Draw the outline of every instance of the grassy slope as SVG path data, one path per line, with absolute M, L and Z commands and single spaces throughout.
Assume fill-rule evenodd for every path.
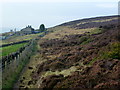
M 27 84 L 33 80 L 31 76 L 32 71 L 33 72 L 36 72 L 38 64 L 41 64 L 47 60 L 43 58 L 42 55 L 43 54 L 36 54 L 31 60 L 29 64 L 26 68 L 25 70 L 19 79 L 19 82 L 22 81 L 22 83 L 17 83 L 17 88 L 18 86 L 21 87 L 23 86 L 25 89 L 25 87 L 32 88 L 38 87 L 38 84 L 42 82 L 41 81 L 39 78 L 39 80 L 34 86 L 33 84 L 29 85 Z M 93 34 L 101 32 L 98 28 L 86 29 L 75 30 L 65 27 L 63 29 L 63 26 L 61 31 L 61 27 L 59 28 L 60 27 L 57 27 L 50 29 L 53 30 L 53 33 L 51 33 L 43 37 L 40 41 L 41 42 L 47 39 L 48 40 L 59 38 L 59 39 L 63 37 L 65 36 L 63 35 L 73 35 L 80 34 L 84 34 L 84 33 L 89 31 L 90 33 L 88 34 Z M 66 76 L 70 75 L 72 72 L 76 71 L 78 67 L 72 66 L 74 67 L 71 67 L 67 69 L 65 69 L 61 71 L 57 71 L 53 72 L 55 71 L 51 72 L 53 71 L 44 72 L 42 73 L 41 78 L 43 77 L 47 77 L 47 76 L 55 74 L 57 75 L 62 74 Z M 57 56 L 58 55 L 50 55 L 47 57 L 51 59 L 53 58 Z M 56 35 L 56 33 L 60 34 L 59 37 Z M 29 69 L 28 67 L 32 67 L 34 69 Z M 39 50 L 41 49 L 43 48 L 39 48 Z M 22 78 L 25 77 L 25 79 Z M 80 65 L 82 65 L 81 63 Z M 68 33 L 65 33 L 66 32 Z
M 42 34 L 43 33 L 39 33 L 37 34 L 33 34 L 21 36 L 13 36 L 8 39 L 4 40 L 2 40 L 0 44 L 7 44 L 11 43 L 16 42 L 27 40 L 30 40 L 36 38 L 37 36 Z
M 60 27 L 56 27 L 55 29 L 53 27 L 53 31 L 55 31 L 49 34 L 42 38 L 45 39 L 50 39 L 48 40 L 53 39 L 59 38 L 57 39 L 59 39 L 65 36 L 65 35 L 69 35 L 82 34 L 88 32 L 90 32 L 92 34 L 98 33 L 101 31 L 97 28 L 92 28 L 82 29 L 78 29 L 76 30 L 72 28 L 64 27 L 64 29 L 59 29 L 59 28 Z M 57 31 L 56 28 L 58 28 L 58 29 Z
M 2 80 L 2 86 L 3 90 L 9 89 L 12 90 L 12 89 L 14 85 L 18 79 L 18 78 L 20 75 L 22 71 L 25 66 L 26 65 L 27 65 L 31 57 L 36 53 L 37 48 L 36 44 L 37 46 L 37 42 L 35 39 L 34 42 L 30 42 L 32 43 L 29 47 L 25 47 L 29 49 L 24 50 L 23 55 L 22 53 L 19 59 L 19 64 L 18 61 L 15 60 L 5 68 L 2 74 L 3 75 Z
M 83 24 L 95 22 L 98 23 L 96 22 L 100 23 L 103 22 L 101 23 L 108 22 L 115 20 L 118 20 L 118 17 L 116 16 L 108 16 L 106 17 L 102 17 L 90 18 L 78 20 L 67 22 L 60 25 L 58 26 L 65 26 L 69 27 L 76 26 L 74 28 L 80 25 L 85 25 Z
M 68 38 L 68 41 L 64 42 L 66 43 L 70 41 L 71 39 L 71 45 L 69 45 L 65 47 L 64 48 L 64 43 L 62 42 L 63 44 L 60 43 L 60 44 L 56 44 L 59 42 L 54 41 L 53 39 L 59 38 L 58 41 L 64 41 L 63 38 L 66 35 L 73 35 L 83 34 L 86 32 L 91 32 L 87 35 L 96 34 L 101 32 L 101 30 L 97 28 L 80 29 L 70 28 L 73 25 L 68 25 L 70 26 L 59 26 L 51 28 L 48 30 L 52 32 L 41 39 L 43 40 L 39 40 L 41 41 L 39 42 L 43 44 L 43 46 L 43 48 L 40 44 L 41 48 L 38 50 L 40 51 L 37 57 L 33 57 L 33 59 L 31 62 L 30 66 L 34 67 L 33 68 L 32 70 L 27 68 L 27 69 L 21 77 L 20 80 L 19 81 L 23 80 L 21 81 L 24 81 L 18 85 L 25 87 L 41 87 L 40 84 L 42 85 L 45 87 L 50 86 L 44 82 L 43 84 L 40 83 L 42 83 L 42 81 L 40 77 L 44 77 L 47 81 L 48 80 L 48 84 L 53 82 L 54 84 L 54 78 L 52 79 L 47 78 L 47 76 L 56 75 L 62 74 L 66 77 L 63 79 L 67 79 L 65 81 L 63 80 L 62 82 L 55 86 L 56 87 L 70 87 L 71 85 L 75 85 L 79 79 L 79 78 L 76 79 L 76 77 L 81 77 L 79 75 L 77 76 L 76 74 L 75 79 L 75 80 L 70 78 L 70 80 L 65 76 L 70 76 L 74 78 L 75 77 L 71 75 L 73 74 L 74 76 L 75 72 L 79 72 L 84 73 L 85 69 L 93 65 L 98 59 L 99 62 L 99 59 L 106 59 L 106 61 L 110 58 L 116 59 L 116 57 L 118 58 L 117 52 L 118 48 L 119 47 L 116 47 L 120 45 L 119 42 L 112 43 L 105 47 L 101 48 L 101 49 L 97 56 L 93 56 L 95 55 L 93 54 L 91 61 L 88 61 L 91 56 L 92 55 L 88 55 L 87 58 L 84 58 L 84 61 L 72 62 L 72 59 L 73 61 L 77 57 L 81 58 L 83 56 L 79 57 L 79 55 L 74 57 L 75 56 L 67 56 L 70 53 L 74 54 L 77 54 L 78 51 L 77 50 L 82 47 L 83 45 L 83 51 L 86 53 L 93 51 L 92 52 L 96 53 L 97 50 L 94 51 L 94 49 L 86 50 L 84 50 L 84 49 L 89 48 L 86 46 L 90 44 L 92 39 L 94 40 L 94 38 L 89 38 L 86 40 L 84 40 L 84 38 Z M 113 19 L 95 20 L 92 22 L 103 22 L 108 21 L 108 22 L 114 19 L 113 17 Z M 78 42 L 80 41 L 83 40 L 83 42 L 78 45 L 72 45 L 72 41 Z M 63 66 L 61 65 L 65 64 L 67 68 L 60 69 L 59 66 L 59 65 Z M 68 60 L 66 63 L 57 62 L 59 61 L 59 58 L 64 60 L 62 61 L 64 61 Z M 28 85 L 29 82 L 34 82 L 34 80 L 36 81 L 37 79 L 37 83 Z M 97 44 L 97 42 L 99 46 L 99 42 L 95 41 L 96 42 L 92 42 L 92 44 Z M 69 65 L 67 67 L 67 63 L 69 63 L 72 65 L 73 66 L 68 67 Z M 48 60 L 42 63 L 41 62 L 42 60 L 46 59 Z M 35 64 L 37 60 L 40 60 L 37 58 L 43 58 Z M 97 40 L 102 42 L 102 38 L 101 40 L 98 38 L 96 37 Z M 108 51 L 104 52 L 105 49 L 108 48 Z M 24 79 L 22 77 L 24 77 L 28 79 Z M 97 46 L 98 50 L 100 49 Z M 35 69 L 34 66 L 37 66 Z M 61 45 L 59 48 L 59 45 L 62 44 Z M 44 46 L 48 46 L 46 48 Z M 66 56 L 68 58 L 65 58 Z M 69 58 L 70 60 L 70 62 L 69 62 Z M 43 68 L 43 69 L 40 68 L 44 67 Z M 81 23 L 76 23 L 79 24 Z M 52 64 L 51 62 L 52 59 Z M 85 78 L 87 77 L 82 77 Z M 103 36 L 105 36 L 104 34 Z M 106 36 L 105 38 L 107 38 Z M 90 48 L 92 48 L 91 46 Z M 57 68 L 56 66 L 57 64 Z M 51 83 L 50 85 L 52 85 Z M 71 51 L 68 51 L 69 50 Z M 66 52 L 67 51 L 69 52 Z M 98 58 L 95 58 L 96 57 Z M 86 64 L 83 64 L 84 63 Z M 58 67 L 58 70 L 57 69 Z M 35 79 L 32 79 L 33 78 Z M 52 81 L 49 81 L 50 80 Z
M 42 83 L 40 87 L 45 87 L 43 88 L 52 87 L 62 88 L 73 87 L 71 86 L 75 87 L 77 86 L 73 86 L 79 84 L 79 86 L 81 86 L 80 83 L 84 86 L 85 84 L 85 87 L 93 87 L 91 88 L 102 87 L 98 85 L 102 83 L 103 84 L 102 86 L 108 88 L 110 83 L 110 87 L 116 87 L 120 86 L 116 83 L 120 82 L 116 80 L 120 79 L 118 77 L 119 73 L 118 73 L 120 61 L 119 61 L 120 57 L 120 53 L 118 53 L 118 48 L 120 48 L 120 44 L 117 40 L 116 35 L 117 37 L 117 29 L 114 30 L 108 31 L 107 31 L 104 33 L 89 37 L 88 40 L 86 40 L 82 37 L 86 37 L 84 36 L 79 38 L 79 36 L 77 39 L 77 35 L 74 37 L 73 38 L 74 35 L 69 38 L 65 41 L 62 37 L 59 41 L 58 39 L 54 40 L 47 40 L 41 43 L 40 45 L 43 49 L 41 51 L 42 55 L 43 53 L 44 58 L 46 58 L 49 60 L 45 62 L 47 63 L 40 64 L 39 68 L 38 73 L 44 77 L 46 78 L 42 80 L 45 81 Z M 57 84 L 54 87 L 53 83 L 56 83 L 57 78 L 55 78 L 59 76 L 53 76 L 55 75 L 59 75 L 61 74 L 65 77 L 64 79 L 61 83 Z M 109 78 L 109 80 L 115 79 L 114 81 L 116 86 L 111 82 L 108 83 L 108 79 L 104 81 L 102 80 L 106 78 Z M 96 73 L 100 73 L 101 76 L 98 76 L 101 78 L 98 78 Z M 77 74 L 76 76 L 76 73 L 83 73 L 83 76 L 79 76 L 82 74 Z M 92 81 L 85 83 L 86 82 L 85 80 L 89 81 L 90 80 Z M 89 42 L 85 42 L 89 40 L 90 39 L 92 40 Z M 67 74 L 71 77 L 66 77 L 66 75 Z M 83 77 L 86 79 L 82 80 L 82 78 Z M 113 75 L 114 76 L 110 78 L 111 75 Z M 63 80 L 59 78 L 58 78 L 58 80 Z M 78 80 L 80 81 L 84 81 L 82 82 L 78 82 Z M 58 57 L 58 54 L 62 54 L 60 55 Z M 82 65 L 80 64 L 84 63 L 84 65 Z M 92 84 L 90 85 L 87 84 L 87 83 Z M 107 68 L 112 68 L 112 70 L 110 69 Z M 82 43 L 80 43 L 81 41 L 82 39 Z M 116 67 L 116 71 L 114 71 L 115 69 Z M 68 72 L 66 71 L 70 71 L 70 73 Z M 110 72 L 109 74 L 106 72 Z M 118 62 L 119 63 L 116 63 L 114 62 Z M 92 85 L 93 83 L 93 86 L 90 86 Z M 75 44 L 72 43 L 77 43 Z M 81 48 L 80 50 L 78 49 Z M 101 70 L 106 70 L 104 71 Z M 96 77 L 94 78 L 91 77 Z M 56 58 L 55 56 L 56 54 Z M 43 66 L 43 70 L 42 68 Z M 89 68 L 90 66 L 90 70 Z M 107 86 L 106 84 L 107 82 Z
M 26 40 L 30 40 L 33 39 L 42 34 L 43 33 L 39 33 L 37 34 L 33 34 L 21 36 L 12 36 L 11 38 L 4 40 L 1 41 L 0 39 L 0 45 L 12 43 Z M 0 57 L 3 56 L 5 56 L 13 52 L 16 52 L 18 49 L 28 43 L 22 43 L 24 44 L 19 44 L 5 47 L 1 48 L 0 49 L 0 53 L 1 51 Z M 10 33 L 6 33 L 4 34 L 8 34 Z
M 13 52 L 17 52 L 16 51 L 20 49 L 18 48 L 20 48 L 27 44 L 28 43 L 22 43 L 20 44 L 12 45 L 1 48 L 0 47 L 0 51 L 2 51 L 2 56 L 5 56 Z M 0 55 L 0 57 L 1 57 L 1 56 Z

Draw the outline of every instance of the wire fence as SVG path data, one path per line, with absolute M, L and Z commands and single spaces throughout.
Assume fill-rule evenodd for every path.
M 8 82 L 4 80 L 7 80 L 5 79 L 10 80 L 7 78 L 11 77 L 11 75 L 17 74 L 15 73 L 19 71 L 20 74 L 21 71 L 19 69 L 24 67 L 28 62 L 33 54 L 34 54 L 36 50 L 35 48 L 37 44 L 37 42 L 40 38 L 45 36 L 45 35 L 49 33 L 50 32 L 44 32 L 42 35 L 38 36 L 39 38 L 38 40 L 37 38 L 29 41 L 28 44 L 22 47 L 16 52 L 10 54 L 6 56 L 1 58 L 0 63 L 0 71 L 1 75 L 0 73 L 2 79 L 0 81 L 1 81 L 0 83 L 0 87 L 2 84 L 3 88 L 7 86 L 4 85 L 5 82 Z

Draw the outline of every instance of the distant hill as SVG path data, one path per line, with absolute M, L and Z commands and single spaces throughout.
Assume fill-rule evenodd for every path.
M 82 33 L 80 31 L 86 32 L 91 31 L 95 32 L 95 30 L 96 29 L 100 27 L 101 26 L 110 25 L 114 24 L 114 25 L 118 24 L 118 17 L 120 17 L 120 16 L 116 15 L 112 16 L 108 16 L 100 17 L 88 18 L 77 20 L 72 21 L 64 23 L 48 29 L 48 31 L 55 32 L 48 35 L 45 37 L 43 38 L 53 38 L 51 39 L 55 38 L 59 38 L 64 36 L 65 35 L 69 35 L 78 33 Z M 99 32 L 99 30 L 96 31 L 97 32 Z
M 89 18 L 77 20 L 72 21 L 68 22 L 58 25 L 59 26 L 67 26 L 72 28 L 81 29 L 88 28 L 99 27 L 101 24 L 101 26 L 111 24 L 116 24 L 118 21 L 118 15 L 114 15 L 116 16 L 109 16 L 99 17 Z

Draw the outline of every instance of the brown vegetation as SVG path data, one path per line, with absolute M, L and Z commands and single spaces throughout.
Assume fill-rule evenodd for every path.
M 98 88 L 96 89 L 103 88 L 117 88 L 120 86 L 119 82 L 120 84 L 120 72 L 119 74 L 120 66 L 120 62 L 119 58 L 112 56 L 110 58 L 109 52 L 111 52 L 113 46 L 110 46 L 116 43 L 119 45 L 119 43 L 117 39 L 118 31 L 117 27 L 113 27 L 115 28 L 111 28 L 104 30 L 104 32 L 97 34 L 93 34 L 91 35 L 87 34 L 67 35 L 64 37 L 60 39 L 45 40 L 39 43 L 42 49 L 38 51 L 42 54 L 42 56 L 48 60 L 38 65 L 38 70 L 32 75 L 42 75 L 43 72 L 52 71 L 52 72 L 66 70 L 64 69 L 68 69 L 73 66 L 74 66 L 78 69 L 77 70 L 69 75 L 70 76 L 65 77 L 57 75 L 52 75 L 45 77 L 42 79 L 42 83 L 39 88 L 85 88 Z M 53 58 L 49 58 L 50 56 L 54 56 L 52 55 L 56 55 L 56 57 L 52 59 Z M 83 66 L 81 65 L 83 62 Z M 101 29 L 102 30 L 105 28 Z
M 119 73 L 120 67 L 120 54 L 119 50 L 120 46 L 118 31 L 119 30 L 119 26 L 116 21 L 118 19 L 107 21 L 106 21 L 102 24 L 103 20 L 100 24 L 96 21 L 95 22 L 93 18 L 89 20 L 93 23 L 86 24 L 88 23 L 84 23 L 83 27 L 82 26 L 74 26 L 79 23 L 77 22 L 69 23 L 61 25 L 61 26 L 65 26 L 69 25 L 73 27 L 71 28 L 84 28 L 84 27 L 89 28 L 94 27 L 93 24 L 96 27 L 100 27 L 97 29 L 100 30 L 98 33 L 84 32 L 85 33 L 71 34 L 69 35 L 67 34 L 60 38 L 56 38 L 48 39 L 44 38 L 40 39 L 39 44 L 40 48 L 38 52 L 45 61 L 40 63 L 36 66 L 36 70 L 32 73 L 31 72 L 32 82 L 31 81 L 27 84 L 32 84 L 33 81 L 37 88 L 41 88 L 46 89 L 46 88 L 51 89 L 61 88 L 76 89 L 76 88 L 83 89 L 105 89 L 103 88 L 110 89 L 118 89 L 120 85 L 120 71 Z M 101 18 L 96 19 L 101 21 Z M 112 17 L 108 18 L 106 19 L 112 19 L 110 18 Z M 102 25 L 102 26 L 99 25 L 103 24 Z M 67 72 L 70 71 L 69 73 Z

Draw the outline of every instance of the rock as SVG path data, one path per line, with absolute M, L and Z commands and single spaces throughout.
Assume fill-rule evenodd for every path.
M 30 85 L 34 82 L 30 81 L 29 80 L 28 85 Z
M 24 82 L 22 81 L 24 80 L 20 80 L 20 83 Z
M 29 66 L 29 67 L 27 68 L 32 69 L 34 68 Z
M 22 78 L 25 79 L 25 77 Z

